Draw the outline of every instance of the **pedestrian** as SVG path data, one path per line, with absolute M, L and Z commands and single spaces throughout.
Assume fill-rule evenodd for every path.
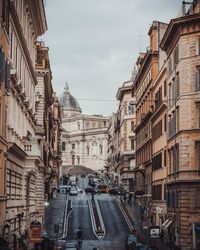
M 123 200 L 124 198 L 124 203 L 126 203 L 126 193 L 124 191 Z
M 140 211 L 141 217 L 141 221 L 145 220 L 144 219 L 145 208 L 141 206 Z
M 132 202 L 132 196 L 133 198 L 132 193 L 129 193 L 128 200 L 130 205 Z

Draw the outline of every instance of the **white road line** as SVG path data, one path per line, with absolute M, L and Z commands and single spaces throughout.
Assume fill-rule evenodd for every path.
M 134 229 L 132 224 L 125 211 L 121 203 L 117 198 L 116 200 L 123 215 L 125 219 L 130 230 L 130 231 L 134 231 L 132 230 Z
M 96 233 L 96 224 L 94 223 L 95 219 L 94 221 L 94 215 L 93 210 L 91 206 L 92 206 L 91 203 L 90 199 L 89 201 L 88 199 L 88 204 L 89 208 L 91 221 L 92 225 L 93 232 L 94 234 L 97 238 L 98 239 L 99 239 L 98 235 Z
M 69 213 L 67 215 L 68 206 L 69 198 L 67 195 L 66 208 L 65 215 L 65 219 L 63 227 L 64 231 L 63 229 L 63 237 L 61 238 L 63 238 L 67 237 L 68 229 L 68 225 L 69 217 L 72 212 L 72 206 L 73 204 L 71 199 L 71 208 Z
M 106 232 L 105 227 L 102 216 L 99 205 L 97 200 L 95 199 L 96 206 L 99 217 L 100 222 L 101 226 L 102 229 L 104 233 L 103 234 L 101 238 L 102 240 L 104 237 Z

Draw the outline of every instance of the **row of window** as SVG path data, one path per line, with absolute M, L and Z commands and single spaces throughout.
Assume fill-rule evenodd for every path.
M 149 122 L 139 133 L 137 136 L 136 141 L 137 139 L 137 146 L 138 146 L 151 135 L 151 126 Z
M 11 170 L 12 169 L 7 169 L 7 198 L 10 199 L 18 200 L 22 200 L 22 175 L 18 173 Z
M 152 74 L 153 76 L 152 72 L 152 68 L 151 68 L 148 73 L 144 80 L 143 81 L 143 82 L 139 90 L 136 94 L 136 96 L 137 102 L 139 100 L 145 91 L 152 79 Z
M 86 122 L 86 129 L 91 129 L 100 128 L 104 128 L 108 126 L 108 125 L 107 121 L 102 121 L 104 122 Z M 77 128 L 80 129 L 81 129 L 81 123 L 79 122 L 77 122 Z
M 171 106 L 180 94 L 180 88 L 179 73 L 176 73 L 176 76 L 173 78 L 171 84 L 170 82 L 168 88 L 169 102 L 169 106 Z
M 178 44 L 176 48 L 175 48 L 173 53 L 169 60 L 168 67 L 168 71 L 170 76 L 172 73 L 172 72 L 178 63 L 179 59 L 179 48 Z

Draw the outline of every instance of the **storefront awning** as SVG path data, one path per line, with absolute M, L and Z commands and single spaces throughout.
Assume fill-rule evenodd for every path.
M 169 219 L 165 220 L 165 221 L 162 225 L 162 227 L 167 228 L 168 228 L 172 225 L 173 221 L 172 219 Z

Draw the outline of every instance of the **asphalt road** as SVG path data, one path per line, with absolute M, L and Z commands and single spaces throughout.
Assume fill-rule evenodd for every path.
M 103 219 L 106 230 L 106 233 L 104 238 L 105 240 L 109 240 L 113 242 L 115 241 L 119 243 L 121 245 L 122 240 L 123 241 L 123 245 L 124 247 L 124 242 L 126 237 L 130 232 L 129 228 L 120 209 L 116 200 L 113 196 L 105 195 L 101 195 L 101 197 L 98 197 L 99 204 Z
M 81 193 L 78 197 L 76 196 L 70 197 L 70 198 L 72 201 L 72 212 L 69 217 L 68 226 L 68 231 L 67 240 L 75 240 L 76 236 L 76 231 L 79 227 L 80 226 L 82 227 L 83 235 L 84 240 L 96 240 L 96 238 L 92 230 L 92 226 L 90 216 L 88 204 L 85 194 L 81 195 Z
M 67 242 L 75 242 L 75 232 L 81 224 L 83 231 L 83 243 L 82 250 L 91 250 L 96 247 L 100 250 L 124 250 L 126 236 L 130 233 L 130 231 L 126 222 L 116 201 L 115 197 L 111 196 L 107 194 L 95 195 L 95 199 L 98 200 L 104 223 L 106 232 L 104 239 L 98 240 L 93 232 L 87 200 L 91 199 L 91 195 L 79 194 L 80 195 L 71 197 L 73 204 L 73 209 L 71 214 L 69 218 L 68 229 Z

